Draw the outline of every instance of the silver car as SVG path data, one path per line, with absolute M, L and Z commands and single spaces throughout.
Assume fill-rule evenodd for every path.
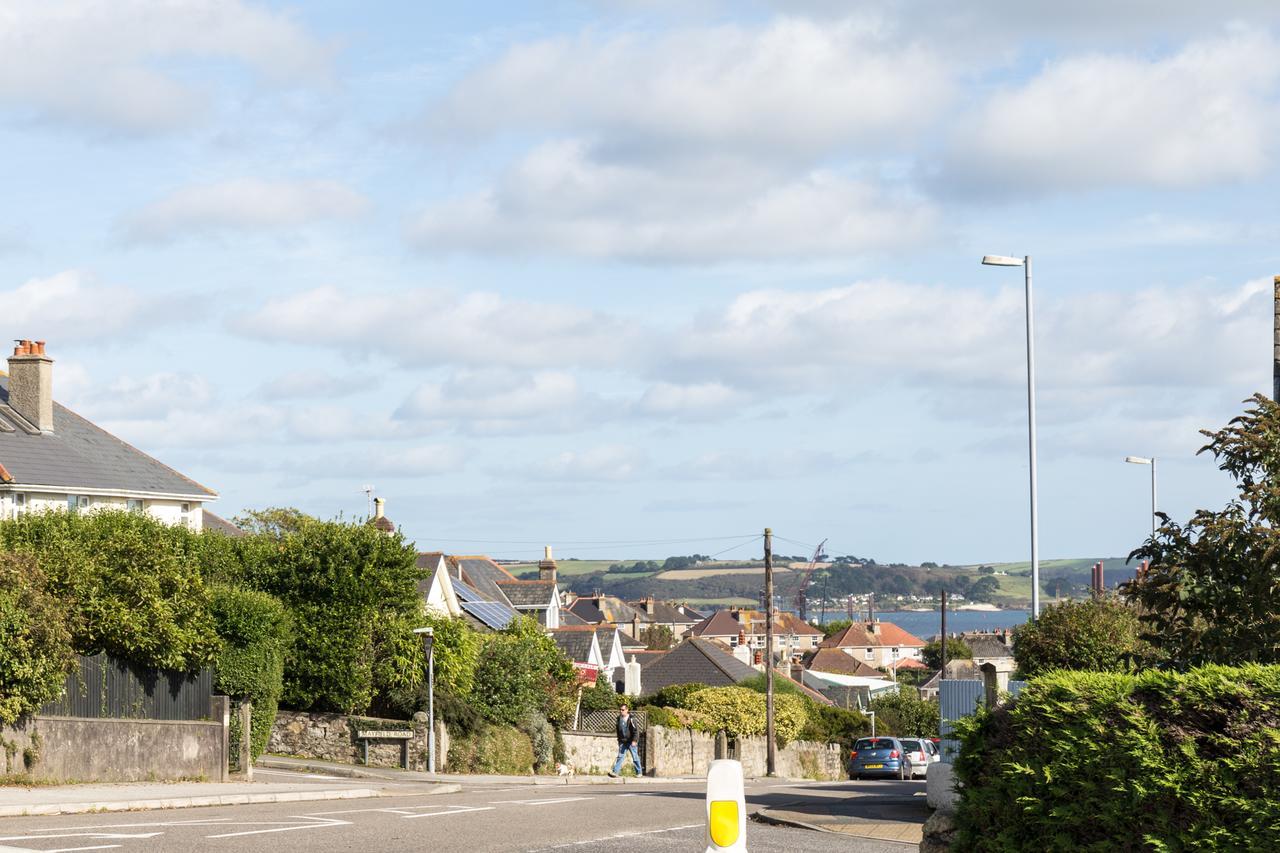
M 929 738 L 900 738 L 908 764 L 909 775 L 913 778 L 917 777 L 926 778 L 929 765 L 940 761 L 940 753 L 937 747 Z

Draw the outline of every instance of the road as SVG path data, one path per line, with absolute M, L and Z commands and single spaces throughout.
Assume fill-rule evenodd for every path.
M 700 782 L 649 785 L 535 786 L 525 784 L 470 786 L 453 795 L 416 795 L 407 787 L 402 795 L 363 800 L 240 806 L 52 817 L 0 819 L 0 853 L 109 850 L 133 853 L 256 851 L 299 853 L 459 850 L 504 853 L 560 850 L 621 851 L 701 851 L 705 848 L 704 787 Z M 840 851 L 844 853 L 904 853 L 915 845 L 859 839 L 804 830 L 748 823 L 748 848 L 755 853 Z M 748 809 L 864 793 L 910 795 L 923 789 L 923 782 L 869 782 L 840 783 L 748 783 Z

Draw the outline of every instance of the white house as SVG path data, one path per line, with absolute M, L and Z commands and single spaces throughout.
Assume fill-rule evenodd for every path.
M 20 340 L 8 360 L 8 374 L 0 373 L 0 518 L 14 518 L 26 512 L 60 509 L 79 513 L 107 508 L 143 512 L 165 522 L 200 531 L 203 525 L 203 505 L 218 498 L 216 493 L 115 437 L 54 401 L 52 388 L 53 360 L 46 354 L 44 341 Z

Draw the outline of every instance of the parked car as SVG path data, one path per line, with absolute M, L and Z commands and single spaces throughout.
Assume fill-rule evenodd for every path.
M 894 737 L 869 737 L 856 740 L 850 755 L 850 771 L 853 779 L 875 776 L 905 779 L 912 774 L 910 760 L 901 741 Z
M 905 750 L 911 768 L 910 776 L 926 777 L 929 765 L 940 761 L 940 753 L 936 745 L 929 738 L 903 738 L 901 742 Z

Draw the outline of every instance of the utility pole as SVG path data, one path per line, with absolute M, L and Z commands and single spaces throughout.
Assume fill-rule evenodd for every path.
M 941 625 L 940 644 L 941 666 L 939 677 L 939 685 L 945 677 L 945 668 L 947 661 L 947 629 L 946 625 L 947 593 L 945 588 L 941 590 Z
M 773 638 L 774 605 L 772 552 L 772 532 L 770 528 L 765 528 L 764 534 L 765 591 L 766 607 L 766 651 L 765 655 L 766 673 L 766 706 L 767 776 L 776 776 L 776 753 L 774 709 Z
M 1273 298 L 1274 325 L 1273 342 L 1273 400 L 1280 401 L 1280 276 L 1275 276 L 1273 280 L 1274 291 Z

